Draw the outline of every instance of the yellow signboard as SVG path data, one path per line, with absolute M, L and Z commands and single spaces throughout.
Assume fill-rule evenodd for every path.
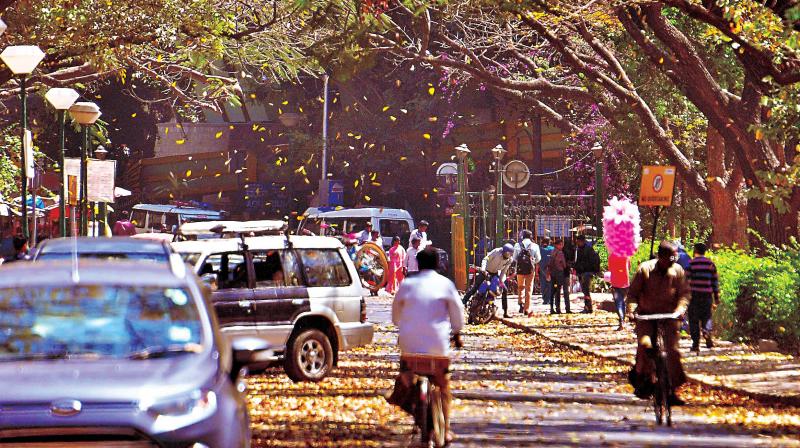
M 458 290 L 465 291 L 467 288 L 467 276 L 466 253 L 466 248 L 464 238 L 464 219 L 462 215 L 452 214 L 451 219 L 452 245 L 451 257 L 453 266 L 454 281 Z
M 676 173 L 675 166 L 643 166 L 642 173 L 642 178 L 639 199 L 639 206 L 670 206 L 672 202 Z

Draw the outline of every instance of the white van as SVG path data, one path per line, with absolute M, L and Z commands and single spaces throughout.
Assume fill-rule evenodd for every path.
M 153 204 L 138 204 L 133 207 L 130 218 L 136 229 L 136 233 L 156 233 L 161 232 L 164 225 L 171 233 L 174 225 L 176 229 L 186 222 L 205 221 L 217 221 L 223 219 L 224 212 L 184 206 Z
M 364 208 L 344 209 L 329 211 L 322 211 L 310 207 L 304 214 L 298 228 L 298 234 L 302 234 L 304 230 L 309 231 L 317 235 L 339 235 L 359 232 L 365 229 L 367 221 L 371 221 L 374 229 L 379 230 L 385 248 L 390 247 L 393 236 L 400 236 L 403 245 L 407 245 L 410 234 L 415 227 L 414 221 L 410 213 L 404 209 L 384 208 Z M 327 227 L 320 225 L 326 223 Z

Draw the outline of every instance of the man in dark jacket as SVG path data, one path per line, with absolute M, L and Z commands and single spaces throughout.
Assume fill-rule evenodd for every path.
M 584 235 L 580 235 L 576 238 L 577 242 L 575 267 L 576 273 L 579 279 L 584 301 L 584 309 L 581 313 L 592 313 L 591 286 L 593 277 L 600 271 L 599 261 L 599 257 L 595 250 L 587 243 Z

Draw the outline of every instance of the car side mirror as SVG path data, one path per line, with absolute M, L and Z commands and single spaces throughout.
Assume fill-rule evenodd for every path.
M 200 278 L 204 287 L 208 289 L 210 293 L 218 289 L 217 278 L 216 274 L 210 273 L 206 273 L 208 274 L 203 274 Z

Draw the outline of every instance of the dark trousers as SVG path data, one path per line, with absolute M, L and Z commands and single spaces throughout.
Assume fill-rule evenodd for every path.
M 692 340 L 694 345 L 699 344 L 701 334 L 701 330 L 705 333 L 710 333 L 711 329 L 712 315 L 712 303 L 713 299 L 711 293 L 702 293 L 694 292 L 688 309 L 689 328 Z
M 463 304 L 466 305 L 471 297 L 477 292 L 481 284 L 488 278 L 482 272 L 478 272 L 476 275 L 473 283 L 469 290 L 467 291 L 462 299 Z
M 562 289 L 563 290 L 564 296 L 565 312 L 570 313 L 570 306 L 568 286 L 569 277 L 564 275 L 563 273 L 554 273 L 551 278 L 552 282 L 552 291 L 550 305 L 550 310 L 552 311 L 561 312 L 560 302 Z

